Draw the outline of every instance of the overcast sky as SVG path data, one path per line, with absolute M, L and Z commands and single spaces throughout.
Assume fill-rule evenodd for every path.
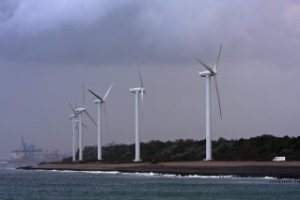
M 53 0 L 49 1 L 31 0 L 0 0 L 0 7 L 0 109 L 0 157 L 7 157 L 10 151 L 21 146 L 21 136 L 25 136 L 25 141 L 49 151 L 58 149 L 62 153 L 71 152 L 72 142 L 72 125 L 67 116 L 72 113 L 67 103 L 82 105 L 82 83 L 102 96 L 113 81 L 114 86 L 107 100 L 107 111 L 109 127 L 103 134 L 104 143 L 134 143 L 134 97 L 127 88 L 139 86 L 138 67 L 140 65 L 147 93 L 144 102 L 144 117 L 142 123 L 141 140 L 146 142 L 153 139 L 168 140 L 193 138 L 197 140 L 205 138 L 205 79 L 198 76 L 197 72 L 204 69 L 194 60 L 195 56 L 212 66 L 215 62 L 220 44 L 224 43 L 218 70 L 218 78 L 223 116 L 223 120 L 219 118 L 215 90 L 212 91 L 212 107 L 213 139 L 223 138 L 247 138 L 264 134 L 298 136 L 300 132 L 300 88 L 300 1 L 296 0 L 271 1 L 267 0 L 238 1 L 186 0 L 124 0 L 120 1 L 104 0 Z M 85 118 L 89 129 L 84 131 L 84 145 L 96 145 L 96 127 Z M 96 108 L 91 95 L 86 92 L 86 107 L 96 120 Z

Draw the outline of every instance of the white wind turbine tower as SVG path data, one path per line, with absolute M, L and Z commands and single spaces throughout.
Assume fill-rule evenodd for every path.
M 71 109 L 73 113 L 74 114 L 69 115 L 69 119 L 72 120 L 72 161 L 75 162 L 76 160 L 76 151 L 78 147 L 78 139 L 79 125 L 78 114 L 75 108 L 69 103 L 68 104 Z M 82 126 L 87 129 L 87 126 L 83 123 L 82 122 Z
M 95 104 L 97 104 L 97 116 L 98 114 L 97 123 L 97 134 L 98 138 L 97 139 L 98 150 L 97 157 L 98 160 L 102 160 L 102 143 L 101 126 L 101 111 L 103 111 L 104 112 L 104 116 L 105 118 L 105 106 L 106 98 L 107 98 L 109 94 L 111 89 L 112 89 L 113 84 L 112 83 L 106 92 L 103 98 L 102 98 L 98 95 L 89 89 L 87 90 L 97 98 L 94 101 Z
M 79 161 L 82 161 L 83 159 L 83 149 L 82 132 L 82 125 L 83 127 L 82 118 L 82 114 L 85 113 L 88 117 L 95 125 L 96 126 L 97 126 L 96 122 L 94 120 L 84 107 L 80 107 L 82 108 L 78 108 L 77 107 L 76 112 L 78 112 L 78 119 L 79 127 L 78 125 L 79 131 Z
M 205 71 L 199 72 L 199 75 L 206 78 L 206 159 L 204 160 L 208 161 L 212 160 L 212 155 L 211 136 L 211 77 L 213 77 L 215 83 L 215 87 L 217 95 L 219 108 L 220 116 L 222 118 L 221 106 L 219 92 L 217 81 L 217 68 L 219 61 L 222 48 L 222 43 L 221 43 L 216 63 L 213 67 L 210 67 L 197 58 L 195 59 L 207 70 Z
M 76 160 L 76 122 L 77 124 L 76 119 L 77 121 L 76 116 L 76 112 L 74 108 L 69 104 L 69 105 L 73 112 L 73 114 L 69 115 L 69 119 L 73 120 L 72 121 L 72 161 L 75 162 Z
M 135 94 L 135 157 L 134 162 L 141 162 L 140 153 L 140 145 L 139 122 L 139 96 L 141 96 L 141 100 L 143 105 L 143 101 L 145 93 L 145 87 L 144 89 L 141 73 L 140 69 L 139 67 L 139 72 L 140 82 L 141 86 L 139 87 L 133 88 L 129 88 L 129 91 L 134 94 Z M 143 110 L 141 111 L 143 112 Z M 141 114 L 143 115 L 143 113 Z
M 82 161 L 83 159 L 83 149 L 82 132 L 82 125 L 83 127 L 82 118 L 82 114 L 85 113 L 90 120 L 95 124 L 96 127 L 97 125 L 95 121 L 92 117 L 87 111 L 85 107 L 86 106 L 81 106 L 83 107 L 76 108 L 75 111 L 76 112 L 75 116 L 78 116 L 78 120 L 79 126 L 78 125 L 79 133 L 79 161 Z M 83 84 L 83 104 L 85 104 L 85 103 L 84 86 Z

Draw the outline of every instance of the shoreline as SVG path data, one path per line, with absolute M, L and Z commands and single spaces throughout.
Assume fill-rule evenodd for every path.
M 146 163 L 111 163 L 99 162 L 77 163 L 64 163 L 60 162 L 52 163 L 44 163 L 37 165 L 21 167 L 16 169 L 31 170 L 60 170 L 83 171 L 117 171 L 123 173 L 145 173 L 168 174 L 183 176 L 195 175 L 212 176 L 226 176 L 230 175 L 242 177 L 264 177 L 289 178 L 300 179 L 300 161 L 272 162 L 244 161 L 185 161 L 179 162 L 161 162 L 156 164 Z

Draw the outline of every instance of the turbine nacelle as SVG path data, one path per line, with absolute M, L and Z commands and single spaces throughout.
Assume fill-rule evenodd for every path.
M 92 101 L 96 104 L 103 103 L 105 102 L 100 100 L 100 99 L 96 99 Z
M 199 72 L 199 74 L 201 77 L 214 76 L 218 73 L 214 72 L 213 73 L 210 71 L 201 71 L 203 72 Z
M 86 110 L 84 109 L 86 108 L 76 108 L 76 110 L 75 108 L 76 112 L 80 113 Z
M 142 92 L 145 93 L 145 89 L 140 87 L 136 87 L 138 88 L 129 88 L 129 91 L 132 93 Z

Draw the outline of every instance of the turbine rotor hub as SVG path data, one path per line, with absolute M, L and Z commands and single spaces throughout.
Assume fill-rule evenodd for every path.
M 103 102 L 99 99 L 95 99 L 93 102 L 96 104 Z
M 130 88 L 129 90 L 131 93 L 142 92 L 144 91 L 144 88 L 143 88 L 137 87 L 139 88 Z
M 199 72 L 199 75 L 202 77 L 213 76 L 217 74 L 216 72 L 213 73 L 209 71 L 201 71 L 203 72 Z
M 84 108 L 77 108 L 76 111 L 78 112 L 82 112 L 86 109 Z

